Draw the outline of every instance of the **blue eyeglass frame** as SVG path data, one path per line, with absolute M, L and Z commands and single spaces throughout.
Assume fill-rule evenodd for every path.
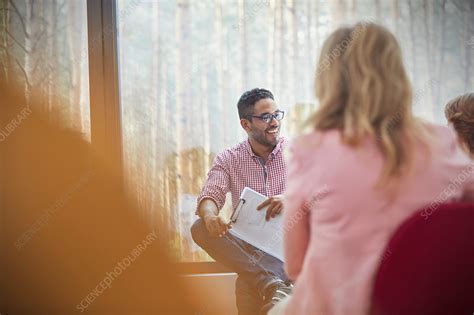
M 279 110 L 278 110 L 273 113 L 269 113 L 263 114 L 259 116 L 250 115 L 247 117 L 258 118 L 262 120 L 267 123 L 269 123 L 274 119 L 278 120 L 276 121 L 280 121 L 284 118 L 285 114 L 285 111 Z M 278 117 L 281 113 L 281 118 L 278 119 Z

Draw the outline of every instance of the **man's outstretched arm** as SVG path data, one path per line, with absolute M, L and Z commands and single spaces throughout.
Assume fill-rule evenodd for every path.
M 221 237 L 225 235 L 228 231 L 230 229 L 230 225 L 223 220 L 223 218 L 218 215 L 219 211 L 217 206 L 213 200 L 208 198 L 205 198 L 200 202 L 198 210 L 199 215 L 205 223 L 206 227 L 210 234 L 214 237 Z
M 230 188 L 230 178 L 228 168 L 228 166 L 224 157 L 220 155 L 218 155 L 215 160 L 212 167 L 209 172 L 207 180 L 199 197 L 198 198 L 198 204 L 196 213 L 202 218 L 205 223 L 207 229 L 212 237 L 223 237 L 230 227 L 228 225 L 218 214 L 221 208 L 224 206 L 226 195 Z

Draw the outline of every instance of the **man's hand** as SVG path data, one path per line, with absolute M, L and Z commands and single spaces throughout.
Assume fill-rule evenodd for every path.
M 221 237 L 225 235 L 231 227 L 231 225 L 225 222 L 220 216 L 210 214 L 212 215 L 205 215 L 204 220 L 205 224 L 208 231 L 212 237 Z
M 268 206 L 265 217 L 268 222 L 270 219 L 275 217 L 280 214 L 283 208 L 283 195 L 276 195 L 269 198 L 258 206 L 256 210 L 260 210 Z

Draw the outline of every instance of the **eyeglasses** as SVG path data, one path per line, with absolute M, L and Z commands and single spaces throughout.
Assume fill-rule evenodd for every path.
M 284 117 L 285 112 L 280 110 L 278 110 L 273 113 L 269 113 L 263 114 L 259 116 L 250 115 L 247 117 L 251 117 L 256 118 L 263 120 L 265 123 L 269 123 L 274 119 L 278 120 L 276 121 L 281 121 Z

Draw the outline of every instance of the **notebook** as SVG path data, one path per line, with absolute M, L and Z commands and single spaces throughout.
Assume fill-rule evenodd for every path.
M 268 221 L 265 220 L 266 211 L 267 207 L 257 211 L 257 207 L 268 198 L 246 186 L 242 191 L 238 205 L 234 210 L 230 219 L 232 226 L 229 232 L 241 239 L 263 251 L 283 261 L 283 239 L 282 216 L 281 214 L 276 217 L 272 218 Z

